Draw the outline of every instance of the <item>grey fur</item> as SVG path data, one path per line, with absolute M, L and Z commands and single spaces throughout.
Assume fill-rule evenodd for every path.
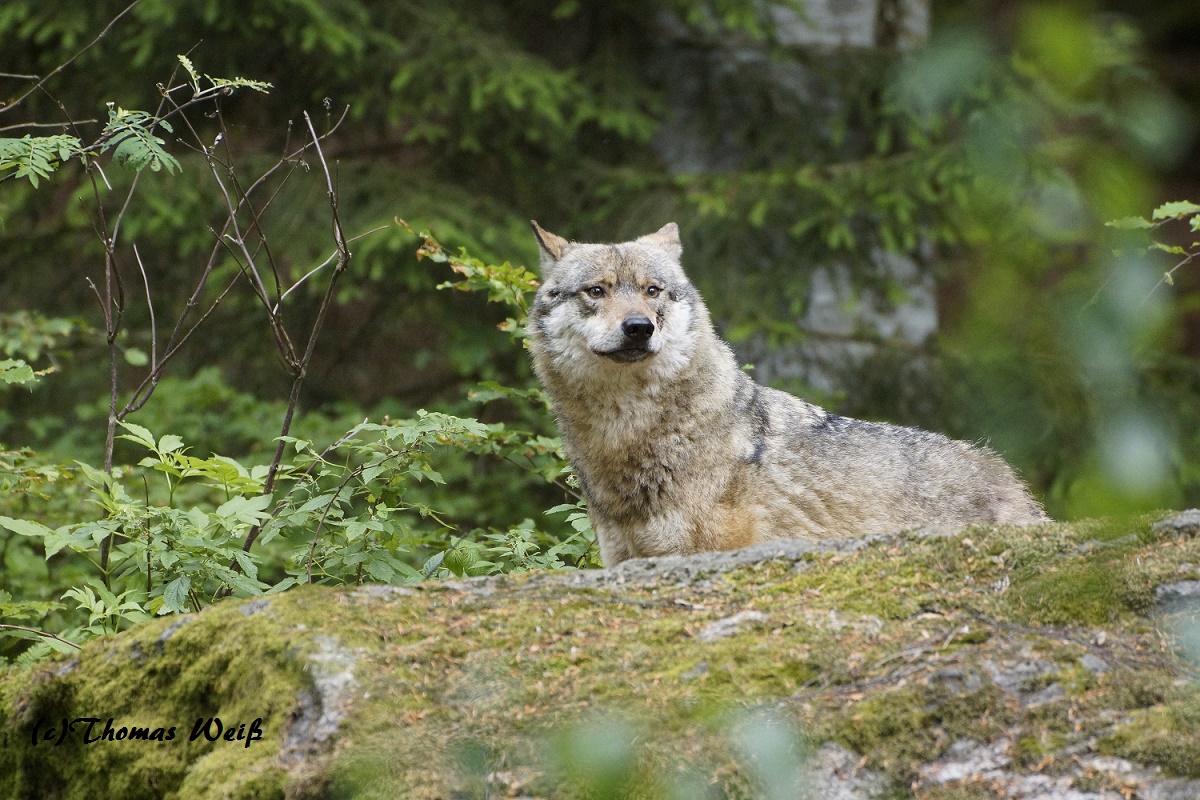
M 731 549 L 774 539 L 814 540 L 886 533 L 933 524 L 1033 524 L 1049 519 L 1010 467 L 991 450 L 921 430 L 843 418 L 785 393 L 755 384 L 738 366 L 731 350 L 716 334 L 703 301 L 682 270 L 680 239 L 674 222 L 640 239 L 615 245 L 574 243 L 542 230 L 535 221 L 543 279 L 530 312 L 528 330 L 535 371 L 550 397 L 567 453 L 582 484 L 605 564 L 611 566 L 627 558 Z

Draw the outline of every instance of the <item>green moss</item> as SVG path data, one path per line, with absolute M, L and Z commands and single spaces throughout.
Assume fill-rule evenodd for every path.
M 1175 775 L 1194 778 L 1200 777 L 1200 687 L 1193 683 L 1172 693 L 1168 703 L 1135 711 L 1132 716 L 1099 742 L 1101 752 L 1120 756 L 1141 764 L 1154 764 Z
M 989 684 L 974 691 L 957 691 L 947 686 L 927 684 L 879 693 L 860 702 L 843 718 L 835 722 L 830 731 L 834 740 L 866 756 L 870 764 L 883 769 L 914 770 L 916 765 L 936 758 L 954 740 L 963 737 L 987 742 L 999 731 L 1005 718 L 1004 705 L 997 689 Z
M 1067 733 L 1069 729 L 1069 724 L 1064 731 L 1058 732 L 1041 728 L 1019 737 L 1016 741 L 1013 756 L 1013 762 L 1015 766 L 1025 768 L 1035 768 L 1046 759 L 1050 758 L 1070 742 Z M 1067 719 L 1064 711 L 1062 718 Z
M 278 750 L 284 722 L 296 706 L 298 693 L 312 684 L 297 656 L 310 645 L 278 616 L 285 604 L 276 598 L 268 609 L 248 616 L 229 603 L 201 614 L 148 623 L 129 633 L 90 642 L 77 656 L 7 673 L 0 724 L 11 736 L 0 754 L 0 771 L 7 777 L 6 796 L 158 798 L 170 793 L 179 798 L 208 796 L 213 786 L 226 786 L 230 797 L 280 797 L 287 782 L 285 773 L 267 765 Z M 189 740 L 196 722 L 211 717 L 235 727 L 261 719 L 262 740 L 244 746 L 244 742 Z M 61 720 L 98 717 L 91 729 L 93 737 L 112 736 L 85 744 L 87 722 L 79 723 L 58 747 L 44 740 L 32 745 L 35 735 L 62 728 Z M 121 731 L 137 726 L 171 741 L 132 740 Z M 297 592 L 293 604 L 303 604 L 305 592 Z
M 1106 551 L 1100 556 L 1089 557 L 1079 556 L 1063 558 L 1035 568 L 1027 568 L 1014 574 L 1009 599 L 1010 609 L 1036 624 L 1049 625 L 1108 625 L 1118 618 L 1136 611 L 1142 611 L 1152 603 L 1152 587 L 1146 586 L 1142 592 L 1137 590 L 1135 578 L 1121 559 L 1129 552 L 1124 550 L 1119 552 Z
M 1112 708 L 1122 710 L 1131 710 L 1147 708 L 1163 704 L 1174 694 L 1174 676 L 1165 669 L 1130 670 L 1126 669 L 1116 670 L 1105 675 L 1103 686 L 1106 697 L 1106 704 Z
M 573 730 L 587 743 L 600 721 L 619 716 L 632 737 L 614 792 L 661 800 L 683 785 L 731 798 L 763 795 L 758 763 L 741 752 L 734 731 L 748 709 L 766 709 L 805 742 L 836 741 L 865 757 L 907 796 L 918 765 L 938 756 L 957 738 L 992 741 L 1001 733 L 1016 738 L 1018 770 L 1056 769 L 1056 751 L 1105 733 L 1108 751 L 1179 770 L 1196 754 L 1194 733 L 1200 726 L 1179 690 L 1170 652 L 1138 610 L 1153 583 L 1174 574 L 1180 561 L 1200 562 L 1200 542 L 1194 539 L 1150 540 L 1093 524 L 1029 529 L 980 528 L 952 537 L 901 536 L 849 553 L 807 556 L 799 566 L 783 561 L 741 569 L 692 588 L 665 584 L 580 590 L 532 576 L 480 588 L 432 584 L 394 595 L 312 588 L 272 598 L 268 609 L 247 615 L 233 602 L 192 617 L 154 622 L 87 647 L 72 670 L 59 673 L 67 660 L 0 677 L 0 721 L 12 741 L 28 732 L 29 718 L 83 706 L 123 717 L 180 718 L 185 739 L 197 716 L 265 716 L 265 741 L 248 749 L 205 743 L 145 750 L 78 750 L 65 766 L 50 749 L 9 746 L 0 751 L 0 796 L 72 797 L 68 784 L 79 780 L 114 795 L 266 797 L 325 793 L 332 797 L 589 796 L 589 780 L 556 763 L 552 744 Z M 336 736 L 337 750 L 301 768 L 279 759 L 283 724 L 312 682 L 303 665 L 318 636 L 332 636 L 357 654 L 358 694 Z M 1069 697 L 1029 709 L 991 682 L 989 671 L 1032 657 L 1060 667 L 1017 688 L 1026 694 L 1057 680 Z M 713 642 L 697 636 L 713 622 L 748 609 L 766 614 L 767 622 Z M 1097 623 L 1105 632 L 1110 670 L 1097 676 L 1078 664 Z M 974 786 L 930 789 L 922 798 L 994 798 Z M 1113 732 L 1113 711 L 1137 712 Z

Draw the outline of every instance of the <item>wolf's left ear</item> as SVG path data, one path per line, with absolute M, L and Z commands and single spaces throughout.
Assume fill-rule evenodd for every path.
M 530 223 L 538 243 L 541 257 L 542 265 L 546 266 L 548 262 L 556 262 L 560 260 L 569 245 L 569 241 L 562 237 L 544 230 L 534 219 Z
M 655 245 L 668 251 L 674 258 L 678 259 L 683 251 L 677 223 L 670 222 L 654 233 L 640 237 L 637 241 Z

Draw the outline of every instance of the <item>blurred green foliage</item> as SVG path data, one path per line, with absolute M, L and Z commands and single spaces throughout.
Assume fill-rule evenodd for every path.
M 531 565 L 581 530 L 541 511 L 576 500 L 557 474 L 510 459 L 525 444 L 536 461 L 555 451 L 554 432 L 519 343 L 522 298 L 534 278 L 511 264 L 535 263 L 529 216 L 572 238 L 615 241 L 678 219 L 684 232 L 685 263 L 730 339 L 787 348 L 809 340 L 801 325 L 816 270 L 845 264 L 859 294 L 874 290 L 895 306 L 906 299 L 878 253 L 901 253 L 935 280 L 939 333 L 918 345 L 864 330 L 856 335 L 872 352 L 829 400 L 843 413 L 915 424 L 991 444 L 1018 467 L 1057 518 L 1200 503 L 1200 311 L 1187 212 L 1128 224 L 1197 185 L 1186 164 L 1196 116 L 1151 68 L 1170 27 L 1199 32 L 1200 23 L 1181 1 L 1150 9 L 1083 3 L 936 3 L 932 39 L 919 49 L 791 47 L 768 4 L 742 0 L 432 2 L 140 0 L 93 47 L 86 47 L 128 4 L 124 0 L 10 1 L 0 11 L 6 70 L 0 88 L 0 290 L 0 514 L 55 529 L 97 516 L 77 461 L 100 463 L 110 399 L 108 353 L 95 291 L 106 259 L 96 221 L 117 219 L 136 180 L 113 252 L 123 279 L 126 322 L 115 343 L 121 402 L 145 374 L 155 342 L 148 293 L 160 336 L 186 308 L 228 209 L 196 144 L 220 147 L 229 174 L 248 180 L 305 139 L 304 110 L 326 131 L 348 115 L 325 146 L 346 231 L 360 237 L 305 380 L 292 437 L 322 450 L 359 423 L 413 420 L 421 407 L 520 433 L 501 447 L 431 447 L 422 459 L 444 482 L 412 486 L 411 503 L 439 511 L 440 524 L 388 552 L 418 573 L 438 553 L 464 573 Z M 274 354 L 271 330 L 252 292 L 231 292 L 132 419 L 143 428 L 184 441 L 195 459 L 231 458 L 248 474 L 270 461 L 291 381 Z M 287 286 L 330 258 L 329 207 L 321 165 L 308 155 L 276 183 L 255 222 Z M 45 562 L 36 540 L 3 531 L 4 590 L 39 606 L 49 628 L 109 624 L 62 610 L 62 588 L 84 586 L 90 568 L 64 553 Z M 154 128 L 162 87 L 185 83 L 213 95 L 221 114 L 188 113 Z M 306 329 L 322 307 L 320 274 L 288 296 L 288 321 Z M 399 216 L 476 258 L 417 241 Z M 260 567 L 282 581 L 288 556 L 267 548 Z M 236 281 L 235 259 L 216 258 L 212 286 Z M 116 464 L 135 464 L 145 452 L 129 440 L 117 443 Z M 1173 73 L 1177 91 L 1196 92 L 1196 64 Z M 437 290 L 451 276 L 445 265 L 460 271 L 464 293 Z M 186 500 L 212 514 L 220 504 L 202 491 Z M 352 474 L 367 456 L 344 451 L 342 468 Z M 211 73 L 253 90 L 232 93 Z M 101 167 L 94 185 L 80 156 Z

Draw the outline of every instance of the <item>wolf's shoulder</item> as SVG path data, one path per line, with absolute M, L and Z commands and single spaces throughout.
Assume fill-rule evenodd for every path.
M 766 426 L 771 432 L 787 439 L 800 439 L 812 443 L 824 441 L 830 444 L 869 446 L 870 441 L 881 445 L 918 451 L 922 450 L 948 448 L 958 449 L 972 447 L 936 432 L 885 422 L 871 421 L 840 415 L 783 391 L 767 387 L 758 387 L 757 402 L 761 407 L 760 417 L 770 420 Z M 987 448 L 973 448 L 988 453 Z
M 783 391 L 769 387 L 753 384 L 755 388 L 754 397 L 754 405 L 758 405 L 774 423 L 770 426 L 778 432 L 801 429 L 810 430 L 843 431 L 854 427 L 873 424 L 835 414 L 820 406 Z

